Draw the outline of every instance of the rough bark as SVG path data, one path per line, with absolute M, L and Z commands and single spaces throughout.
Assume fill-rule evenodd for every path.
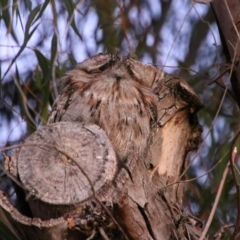
M 128 57 L 106 54 L 100 54 L 81 63 L 61 80 L 59 88 L 60 94 L 54 105 L 48 125 L 41 128 L 24 141 L 14 156 L 5 158 L 5 169 L 14 181 L 15 189 L 24 192 L 26 199 L 17 199 L 21 204 L 13 205 L 7 195 L 0 191 L 0 207 L 21 239 L 70 239 L 182 239 L 198 239 L 200 232 L 197 228 L 199 223 L 185 212 L 182 205 L 184 190 L 181 182 L 189 151 L 196 149 L 200 140 L 201 128 L 198 123 L 196 113 L 202 107 L 201 102 L 184 80 L 176 76 L 167 75 L 153 67 L 134 60 Z
M 221 37 L 222 44 L 227 63 L 232 67 L 228 69 L 230 74 L 232 71 L 231 78 L 231 83 L 235 98 L 238 105 L 240 108 L 240 94 L 239 96 L 240 88 L 240 17 L 239 13 L 240 9 L 240 2 L 237 0 L 226 0 L 220 1 L 214 0 L 211 4 L 216 18 Z

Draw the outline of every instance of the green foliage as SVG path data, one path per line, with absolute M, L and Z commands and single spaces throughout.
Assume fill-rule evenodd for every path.
M 220 79 L 222 83 L 207 85 L 220 74 L 225 67 L 220 45 L 219 36 L 211 9 L 208 5 L 200 4 L 192 4 L 191 0 L 179 1 L 124 1 L 101 0 L 83 1 L 72 0 L 54 1 L 15 1 L 1 0 L 0 5 L 0 28 L 2 37 L 0 37 L 0 52 L 9 51 L 9 54 L 0 54 L 1 85 L 0 90 L 1 101 L 0 106 L 1 128 L 8 129 L 9 135 L 16 126 L 11 127 L 10 122 L 20 122 L 20 118 L 24 119 L 29 133 L 35 130 L 38 125 L 46 123 L 51 105 L 57 95 L 55 84 L 65 71 L 73 67 L 76 63 L 100 52 L 113 52 L 117 50 L 124 54 L 135 54 L 139 59 L 152 64 L 165 71 L 182 75 L 200 96 L 206 107 L 199 113 L 200 121 L 204 128 L 203 137 L 207 135 L 187 174 L 187 178 L 191 179 L 206 174 L 202 177 L 186 183 L 186 193 L 185 204 L 192 213 L 197 215 L 205 223 L 213 204 L 223 172 L 230 157 L 229 153 L 233 137 L 238 129 L 238 108 L 229 90 L 225 96 L 224 88 L 228 83 L 228 77 L 224 74 Z M 236 219 L 236 198 L 235 183 L 229 173 L 210 232 L 210 238 L 225 224 L 234 223 Z M 0 140 L 8 144 L 8 139 Z

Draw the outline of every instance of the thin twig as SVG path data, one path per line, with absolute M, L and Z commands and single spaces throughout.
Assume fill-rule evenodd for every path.
M 232 23 L 233 27 L 238 38 L 238 41 L 240 41 L 240 35 L 236 26 L 232 15 L 227 2 L 228 1 L 224 0 L 225 5 L 227 10 Z
M 64 151 L 55 145 L 51 144 L 37 143 L 25 143 L 23 144 L 6 147 L 0 148 L 0 151 L 4 150 L 8 150 L 20 147 L 35 146 L 42 146 L 54 148 L 56 150 L 61 153 L 74 162 L 74 163 L 79 169 L 86 178 L 90 186 L 91 192 L 92 190 L 93 197 L 96 201 L 107 213 L 110 217 L 114 223 L 119 229 L 122 233 L 126 240 L 129 240 L 128 236 L 126 234 L 123 229 L 105 205 L 101 202 L 99 198 L 98 198 L 91 180 L 88 175 L 79 164 L 75 161 L 73 157 L 72 157 Z M 4 172 L 7 174 L 5 170 Z M 16 183 L 19 185 L 17 182 Z
M 240 136 L 240 132 L 238 132 L 234 138 L 233 143 L 231 147 L 232 148 L 231 151 L 232 153 L 230 161 L 231 170 L 233 175 L 234 181 L 236 186 L 237 198 L 237 210 L 238 208 L 237 218 L 234 230 L 232 234 L 230 239 L 232 240 L 236 239 L 236 235 L 237 236 L 239 232 L 240 218 L 240 187 L 238 183 L 238 176 L 236 176 L 235 169 L 235 163 L 237 148 L 235 147 L 236 143 Z
M 116 1 L 115 0 L 116 4 L 120 11 L 121 25 L 121 26 L 124 31 L 123 31 L 127 42 L 128 48 L 130 52 L 133 52 L 133 47 L 132 47 L 128 36 L 125 22 L 126 22 L 124 18 L 125 18 L 124 14 L 124 10 L 122 6 L 121 6 L 117 0 Z
M 229 171 L 229 165 L 227 165 L 224 171 L 220 184 L 217 195 L 214 202 L 212 209 L 209 216 L 208 220 L 204 229 L 199 240 L 203 240 L 205 237 L 205 236 L 207 233 L 211 223 L 217 207 L 224 183 L 226 179 L 227 175 Z M 226 84 L 226 87 L 218 109 L 213 121 L 211 125 L 211 129 L 213 127 L 213 123 L 214 124 L 222 106 L 223 102 L 224 99 L 227 92 L 228 87 Z M 232 75 L 233 69 L 233 64 L 232 65 L 230 71 L 228 82 L 229 84 Z M 186 171 L 195 158 L 196 158 L 197 154 L 196 153 L 195 157 L 190 163 L 186 169 L 183 173 L 185 174 Z M 235 61 L 236 57 L 236 51 L 235 51 L 233 59 L 233 62 Z M 210 132 L 210 130 L 205 137 L 206 138 Z M 235 151 L 234 147 L 233 146 L 232 150 Z M 184 175 L 182 173 L 182 175 L 180 177 Z M 233 152 L 232 153 L 233 155 Z
M 199 239 L 199 240 L 203 240 L 205 237 L 208 231 L 213 219 L 214 215 L 216 211 L 217 206 L 219 202 L 220 197 L 223 189 L 224 184 L 226 180 L 226 178 L 229 172 L 229 163 L 228 163 L 223 173 L 222 178 L 220 182 L 220 183 L 216 197 L 208 219 L 204 229 Z
M 179 179 L 181 179 L 185 174 L 197 157 L 202 149 L 203 146 L 214 125 L 216 121 L 223 104 L 223 102 L 226 96 L 228 90 L 228 86 L 226 85 L 224 92 L 222 97 L 218 108 L 213 120 L 209 129 L 207 133 L 203 139 L 203 141 L 200 146 L 198 150 L 195 155 L 191 161 L 189 161 L 189 163 L 185 169 L 180 176 Z
M 7 171 L 6 171 L 2 165 L 1 163 L 0 165 L 0 170 L 4 172 L 5 175 L 6 173 L 6 176 L 14 182 L 16 183 L 14 184 L 16 184 L 21 188 L 27 191 L 27 190 L 21 182 Z
M 31 106 L 29 106 L 27 99 L 27 98 L 23 92 L 20 85 L 17 80 L 15 76 L 13 74 L 13 77 L 15 85 L 17 88 L 22 98 L 23 102 L 23 107 L 27 116 L 31 122 L 34 127 L 37 128 L 36 122 L 35 121 L 32 117 L 28 109 L 28 107 L 31 108 Z M 34 112 L 37 115 L 38 117 L 38 113 Z M 34 111 L 33 108 L 32 110 Z
M 104 240 L 110 240 L 102 227 L 99 227 L 98 229 L 100 233 Z
M 214 234 L 214 238 L 215 240 L 219 240 L 223 239 L 224 235 L 227 229 L 229 232 L 229 228 L 232 228 L 233 226 L 233 224 L 228 224 L 223 226 L 215 233 L 217 234 Z
M 181 179 L 187 171 L 191 165 L 197 157 L 200 152 L 201 148 L 202 150 L 203 144 L 204 144 L 206 139 L 210 133 L 212 128 L 216 121 L 217 117 L 218 116 L 223 104 L 223 102 L 225 98 L 228 91 L 228 85 L 230 82 L 233 72 L 234 65 L 233 63 L 230 69 L 229 77 L 227 83 L 222 97 L 218 108 L 213 120 L 211 124 L 210 128 L 204 138 L 203 141 L 200 146 L 194 157 L 189 163 L 188 165 L 180 176 L 179 179 Z M 233 62 L 234 64 L 237 54 L 237 53 L 235 50 L 233 58 Z
M 227 73 L 230 69 L 230 67 L 229 67 L 226 69 L 221 73 L 214 79 L 210 81 L 207 85 L 211 85 L 212 84 L 218 80 Z
M 170 50 L 169 50 L 166 58 L 162 68 L 159 70 L 163 71 L 163 69 L 167 62 L 171 52 L 176 41 L 185 22 L 187 17 L 190 13 L 193 7 L 192 5 L 188 10 L 183 20 L 177 33 L 174 39 L 172 44 L 171 45 Z
M 220 160 L 211 168 L 203 174 L 194 178 L 184 180 L 178 181 L 176 181 L 172 183 L 170 183 L 159 189 L 160 190 L 162 190 L 173 185 L 181 183 L 182 185 L 182 183 L 186 183 L 200 179 L 202 177 L 203 177 L 208 174 L 219 165 L 226 156 L 230 151 L 229 149 Z
M 213 166 L 207 171 L 203 174 L 194 178 L 183 180 L 179 182 L 183 183 L 190 182 L 198 179 L 208 174 L 219 165 L 226 156 L 230 151 L 228 150 L 220 160 Z

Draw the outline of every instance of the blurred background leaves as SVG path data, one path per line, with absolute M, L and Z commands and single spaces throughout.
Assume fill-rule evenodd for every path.
M 184 203 L 189 212 L 201 219 L 204 223 L 207 219 L 217 192 L 222 175 L 228 161 L 232 138 L 239 129 L 239 110 L 230 93 L 224 94 L 224 88 L 214 82 L 209 85 L 226 67 L 216 23 L 210 5 L 193 3 L 189 0 L 117 0 L 63 0 L 59 1 L 49 0 L 27 0 L 23 1 L 11 0 L 0 0 L 0 71 L 1 75 L 0 94 L 0 146 L 3 147 L 18 143 L 39 126 L 46 123 L 51 106 L 58 93 L 56 86 L 57 80 L 77 63 L 91 56 L 101 52 L 119 52 L 125 55 L 133 55 L 143 62 L 151 64 L 169 73 L 179 74 L 184 77 L 202 99 L 205 107 L 199 114 L 199 120 L 204 129 L 203 136 L 204 141 L 198 152 L 192 154 L 191 158 L 193 161 L 185 178 L 190 179 L 205 175 L 187 183 Z M 237 210 L 235 182 L 230 174 L 227 179 L 215 217 L 209 232 L 211 238 L 223 225 L 235 223 Z M 11 191 L 9 184 L 1 180 L 0 188 Z M 229 80 L 227 75 L 223 75 L 220 80 L 227 85 Z M 224 239 L 228 239 L 229 235 L 228 230 Z

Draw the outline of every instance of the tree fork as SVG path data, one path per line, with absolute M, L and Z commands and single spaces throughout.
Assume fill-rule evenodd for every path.
M 185 81 L 178 76 L 168 75 L 152 66 L 144 64 L 131 58 L 109 54 L 99 54 L 81 63 L 74 69 L 70 71 L 59 82 L 59 96 L 54 104 L 52 113 L 49 119 L 49 124 L 39 129 L 25 140 L 14 156 L 6 157 L 4 165 L 6 171 L 20 182 L 26 196 L 25 200 L 19 199 L 21 207 L 13 205 L 6 193 L 0 192 L 0 206 L 6 217 L 13 227 L 20 239 L 70 239 L 169 239 L 198 239 L 201 233 L 198 227 L 199 223 L 185 212 L 182 205 L 184 190 L 181 176 L 184 172 L 189 152 L 196 149 L 201 139 L 201 127 L 198 123 L 197 113 L 203 104 Z M 117 120 L 116 130 L 113 128 Z

